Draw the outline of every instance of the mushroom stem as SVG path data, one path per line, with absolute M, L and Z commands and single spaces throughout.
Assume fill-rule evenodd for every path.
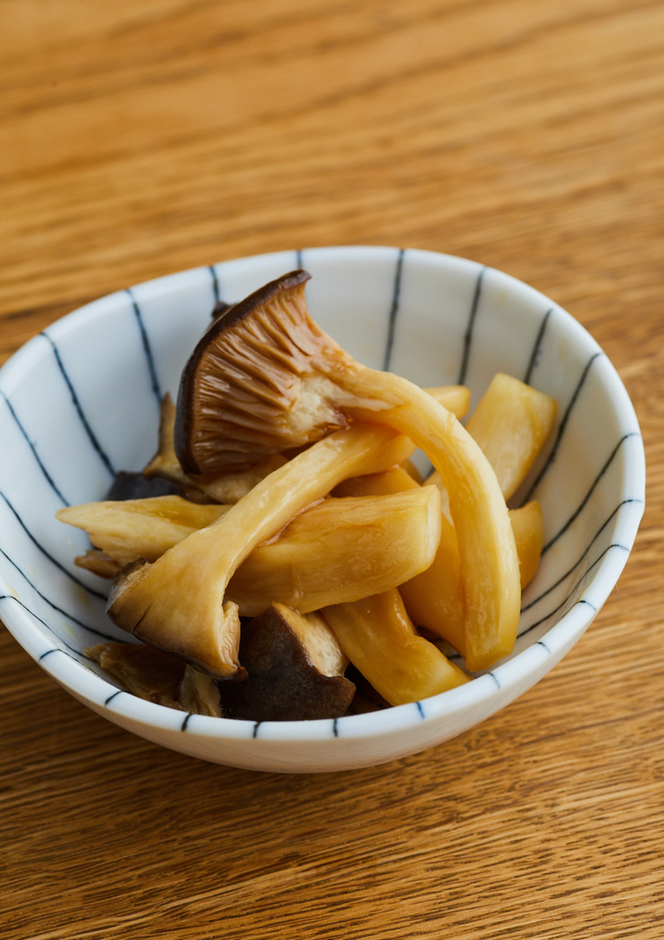
M 466 608 L 465 641 L 466 665 L 472 672 L 484 669 L 513 650 L 520 613 L 520 580 L 518 556 L 506 504 L 494 471 L 479 446 L 451 413 L 420 388 L 402 377 L 357 366 L 351 371 L 347 362 L 343 377 L 344 390 L 363 398 L 376 397 L 378 408 L 351 408 L 349 413 L 364 420 L 371 419 L 408 435 L 427 455 L 440 475 L 449 494 L 451 514 L 457 534 L 461 559 L 461 576 Z
M 444 692 L 467 682 L 468 678 L 461 669 L 449 660 L 428 640 L 417 634 L 403 604 L 397 588 L 355 602 L 325 607 L 321 613 L 331 628 L 341 648 L 350 661 L 390 705 L 401 705 Z
M 391 467 L 409 457 L 414 447 L 408 438 L 383 427 L 357 425 L 330 435 L 304 451 L 259 483 L 214 523 L 189 535 L 151 564 L 145 562 L 125 568 L 113 582 L 107 608 L 108 614 L 117 625 L 149 644 L 173 653 L 218 678 L 238 678 L 245 674 L 238 662 L 240 622 L 237 604 L 223 601 L 228 582 L 236 569 L 257 545 L 279 532 L 295 515 L 348 477 Z

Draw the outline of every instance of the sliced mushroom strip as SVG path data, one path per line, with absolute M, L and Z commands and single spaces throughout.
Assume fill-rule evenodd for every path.
M 443 521 L 438 487 L 420 487 L 412 481 L 412 488 L 385 495 L 326 499 L 302 511 L 276 537 L 255 548 L 231 578 L 225 597 L 238 604 L 240 616 L 255 616 L 276 600 L 307 613 L 329 604 L 350 601 L 397 586 L 428 568 L 436 555 Z M 105 560 L 96 557 L 96 570 L 103 574 L 111 559 L 124 566 L 141 558 L 152 562 L 194 531 L 212 523 L 230 510 L 230 506 L 193 504 L 179 497 L 167 497 L 119 503 L 110 502 L 88 503 L 58 511 L 58 519 L 87 531 L 93 544 L 103 551 Z M 83 566 L 89 569 L 95 559 L 85 555 Z M 117 575 L 117 564 L 109 576 Z
M 521 582 L 522 589 L 526 587 L 536 574 L 539 564 L 544 540 L 543 533 L 543 517 L 540 503 L 534 500 L 525 504 L 521 507 L 510 510 L 510 519 L 515 536 L 519 558 Z
M 152 563 L 138 563 L 124 568 L 112 584 L 107 607 L 108 614 L 117 625 L 149 644 L 172 653 L 219 678 L 240 677 L 245 673 L 238 661 L 240 622 L 237 604 L 224 600 L 228 582 L 239 566 L 260 543 L 274 536 L 300 511 L 326 494 L 343 479 L 375 469 L 376 463 L 386 469 L 409 457 L 414 447 L 409 439 L 384 428 L 358 425 L 335 433 L 313 445 L 259 483 L 214 523 L 188 536 Z
M 361 366 L 314 323 L 309 315 L 303 293 L 308 274 L 299 270 L 269 284 L 217 318 L 200 341 L 183 372 L 176 414 L 175 443 L 180 461 L 188 472 L 214 473 L 225 467 L 248 465 L 284 448 L 302 445 L 351 420 L 377 421 L 409 436 L 427 455 L 443 480 L 450 497 L 450 510 L 460 546 L 462 587 L 466 601 L 466 654 L 470 670 L 483 669 L 513 649 L 519 619 L 520 595 L 518 558 L 505 502 L 493 469 L 477 444 L 449 410 L 407 379 Z
M 424 390 L 432 397 L 450 411 L 458 418 L 463 418 L 466 414 L 468 410 L 471 396 L 470 389 L 465 386 L 460 385 L 429 387 Z
M 352 603 L 327 607 L 321 612 L 333 631 L 341 648 L 350 661 L 390 705 L 407 704 L 445 691 L 470 681 L 465 673 L 441 653 L 434 644 L 417 634 L 397 590 L 397 589 Z
M 229 717 L 259 721 L 309 720 L 340 717 L 346 712 L 353 698 L 356 686 L 342 675 L 348 662 L 327 623 L 317 614 L 303 615 L 277 602 L 243 627 L 240 649 L 240 656 L 249 676 L 242 682 L 221 684 L 220 694 L 224 714 Z
M 200 504 L 173 495 L 169 496 L 120 501 L 102 501 L 66 507 L 56 512 L 56 516 L 60 521 L 87 531 L 93 545 L 114 561 L 123 566 L 141 558 L 150 562 L 154 561 L 170 548 L 191 533 L 212 524 L 231 507 L 214 503 Z
M 469 433 L 478 443 L 494 469 L 506 501 L 512 496 L 525 479 L 550 435 L 555 423 L 558 405 L 554 399 L 511 376 L 497 373 L 466 424 Z
M 428 568 L 434 559 L 440 539 L 442 517 L 439 491 L 434 487 L 418 487 L 413 490 L 386 496 L 340 499 L 330 498 L 298 515 L 276 539 L 257 547 L 231 578 L 227 591 L 227 599 L 237 602 L 242 616 L 254 616 L 274 601 L 279 601 L 304 613 L 314 611 L 326 605 L 355 600 L 399 585 Z

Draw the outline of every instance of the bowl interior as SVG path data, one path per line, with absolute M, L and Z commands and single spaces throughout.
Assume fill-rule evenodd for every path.
M 521 655 L 537 644 L 559 656 L 583 631 L 612 589 L 631 549 L 643 508 L 644 478 L 643 449 L 635 414 L 615 371 L 595 342 L 569 315 L 538 292 L 505 275 L 471 262 L 432 253 L 382 248 L 336 248 L 281 253 L 233 261 L 164 278 L 101 299 L 55 323 L 21 349 L 0 372 L 0 616 L 28 651 L 48 669 L 48 653 L 55 648 L 67 653 L 86 684 L 97 675 L 82 651 L 102 638 L 126 638 L 105 618 L 104 603 L 107 583 L 74 567 L 73 557 L 87 548 L 87 536 L 58 522 L 53 513 L 62 506 L 101 498 L 118 469 L 140 469 L 155 452 L 160 396 L 167 390 L 176 395 L 181 369 L 207 322 L 216 299 L 235 302 L 267 281 L 299 266 L 313 274 L 306 291 L 311 313 L 318 323 L 362 363 L 397 372 L 421 385 L 468 384 L 475 404 L 496 371 L 508 372 L 556 398 L 560 413 L 555 437 L 518 498 L 536 497 L 543 504 L 545 545 L 539 572 L 524 594 L 517 648 L 504 664 L 521 690 L 536 680 Z

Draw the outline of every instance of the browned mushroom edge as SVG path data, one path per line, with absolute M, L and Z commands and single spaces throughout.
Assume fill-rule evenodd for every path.
M 196 345 L 182 372 L 177 398 L 173 437 L 175 452 L 182 467 L 189 474 L 200 475 L 205 473 L 205 469 L 201 467 L 191 448 L 193 403 L 195 392 L 195 381 L 201 357 L 219 334 L 231 328 L 250 314 L 253 310 L 267 302 L 281 292 L 305 283 L 311 276 L 306 270 L 298 269 L 267 283 L 234 305 L 216 304 L 212 321 Z

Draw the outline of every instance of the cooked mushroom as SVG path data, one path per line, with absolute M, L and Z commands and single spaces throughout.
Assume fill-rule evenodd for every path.
M 126 690 L 139 697 L 155 703 L 193 713 L 220 717 L 219 693 L 211 677 L 195 670 L 177 658 L 159 650 L 139 644 L 107 642 L 88 649 L 86 654 L 100 665 L 107 674 L 118 681 Z
M 131 563 L 141 558 L 147 561 L 154 561 L 175 544 L 193 532 L 210 524 L 228 511 L 229 507 L 215 503 L 195 503 L 176 495 L 140 499 L 130 499 L 118 502 L 108 500 L 65 507 L 56 512 L 56 516 L 60 521 L 86 531 L 95 547 L 121 566 Z
M 147 479 L 164 479 L 172 482 L 181 487 L 191 485 L 191 481 L 183 469 L 176 455 L 173 443 L 173 429 L 175 421 L 175 406 L 169 393 L 167 393 L 161 398 L 158 438 L 158 449 L 152 458 L 142 471 L 143 476 Z
M 414 447 L 409 439 L 385 428 L 357 426 L 332 434 L 304 451 L 256 485 L 249 493 L 212 524 L 189 535 L 152 563 L 140 561 L 126 567 L 112 582 L 106 611 L 117 625 L 149 644 L 177 655 L 193 665 L 219 678 L 239 678 L 245 673 L 238 661 L 240 622 L 237 604 L 223 601 L 228 582 L 237 568 L 256 546 L 277 533 L 300 511 L 326 494 L 343 479 L 374 469 L 387 469 L 409 457 Z
M 361 366 L 310 319 L 303 290 L 310 275 L 300 269 L 266 285 L 215 319 L 196 347 L 184 371 L 179 391 L 175 428 L 175 448 L 186 472 L 211 475 L 225 468 L 248 465 L 272 454 L 313 441 L 331 429 L 358 419 L 385 424 L 409 436 L 426 454 L 440 473 L 450 497 L 450 509 L 459 540 L 463 588 L 467 606 L 465 631 L 468 665 L 472 671 L 484 668 L 513 649 L 519 617 L 520 593 L 518 557 L 504 499 L 495 474 L 482 451 L 451 412 L 407 379 Z
M 196 346 L 183 371 L 179 388 L 174 433 L 175 450 L 185 472 L 196 475 L 217 475 L 222 472 L 253 465 L 269 454 L 277 454 L 316 440 L 332 428 L 346 427 L 348 419 L 338 407 L 329 406 L 322 391 L 308 387 L 327 356 L 332 341 L 304 314 L 302 288 L 309 276 L 305 271 L 297 271 L 268 284 L 214 319 Z
M 142 476 L 147 487 L 150 483 L 155 485 L 154 495 L 158 495 L 157 485 L 170 483 L 173 487 L 173 491 L 180 491 L 187 499 L 199 502 L 209 500 L 225 504 L 235 503 L 263 478 L 286 462 L 285 456 L 271 455 L 261 462 L 243 470 L 234 472 L 226 472 L 217 477 L 203 479 L 194 477 L 185 473 L 175 452 L 174 442 L 175 406 L 169 394 L 165 393 L 161 402 L 157 452 L 143 470 Z
M 75 556 L 74 561 L 75 565 L 100 577 L 109 580 L 113 579 L 120 572 L 122 565 L 115 561 L 109 556 L 99 549 L 90 548 L 82 555 Z
M 468 410 L 470 402 L 470 389 L 465 386 L 455 385 L 445 386 L 429 387 L 424 390 L 450 411 L 454 413 L 457 418 L 463 418 L 466 414 Z
M 183 710 L 193 714 L 205 715 L 213 717 L 222 717 L 219 691 L 216 681 L 208 674 L 202 672 L 187 664 L 178 690 L 178 704 Z
M 414 490 L 385 496 L 340 499 L 330 498 L 298 515 L 276 538 L 256 548 L 230 579 L 227 592 L 228 598 L 238 603 L 241 616 L 255 616 L 272 602 L 279 601 L 306 613 L 331 604 L 354 600 L 397 586 L 424 571 L 432 564 L 440 539 L 442 518 L 439 493 L 436 487 L 419 487 L 414 483 Z
M 541 507 L 538 501 L 532 500 L 520 507 L 510 510 L 510 520 L 515 536 L 519 559 L 521 583 L 522 589 L 526 587 L 534 577 L 539 565 L 543 544 L 543 517 Z
M 407 613 L 397 589 L 354 602 L 327 607 L 321 612 L 334 634 L 341 648 L 351 662 L 389 704 L 398 705 L 416 701 L 448 690 L 468 682 L 468 677 L 431 642 L 417 633 Z
M 178 483 L 164 478 L 155 477 L 148 480 L 141 472 L 119 471 L 115 477 L 105 496 L 106 500 L 113 501 L 121 501 L 177 494 L 181 493 L 181 488 Z
M 509 375 L 497 373 L 477 405 L 467 424 L 468 433 L 476 440 L 495 472 L 506 501 L 514 494 L 527 476 L 550 435 L 555 423 L 557 412 L 557 403 L 553 398 Z
M 328 604 L 354 600 L 401 584 L 430 567 L 439 543 L 442 521 L 440 493 L 437 487 L 420 487 L 411 480 L 413 489 L 388 495 L 325 499 L 301 512 L 276 537 L 256 547 L 231 578 L 227 590 L 228 599 L 238 603 L 240 616 L 255 616 L 276 600 L 308 613 Z M 86 530 L 97 549 L 76 560 L 78 564 L 102 576 L 115 577 L 121 567 L 142 558 L 152 562 L 194 531 L 212 523 L 231 508 L 217 504 L 196 505 L 176 496 L 116 503 L 99 502 L 61 509 L 56 515 L 62 521 Z
M 222 708 L 225 716 L 256 721 L 306 720 L 339 717 L 346 712 L 353 698 L 355 687 L 343 674 L 348 662 L 325 621 L 317 614 L 303 615 L 277 602 L 243 627 L 240 649 L 240 658 L 248 674 L 243 682 L 221 684 L 220 689 Z

